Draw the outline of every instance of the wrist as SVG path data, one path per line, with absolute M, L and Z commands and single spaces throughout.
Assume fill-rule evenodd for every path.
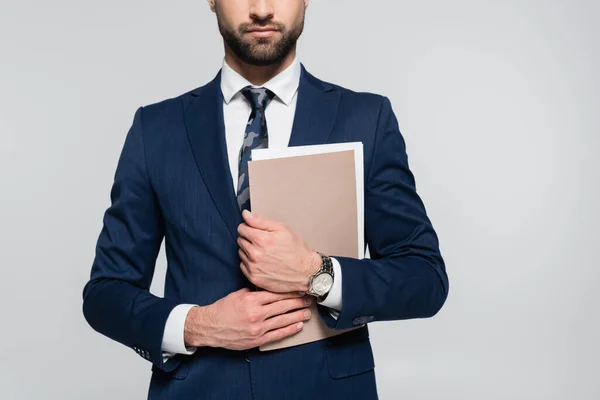
M 209 345 L 207 330 L 209 315 L 209 306 L 195 306 L 190 309 L 187 315 L 184 327 L 184 343 L 186 347 L 200 347 Z
M 308 259 L 307 264 L 308 265 L 307 269 L 307 273 L 304 278 L 302 291 L 307 292 L 310 288 L 310 279 L 314 274 L 318 272 L 321 266 L 322 262 L 321 256 L 316 251 L 312 251 L 307 259 Z

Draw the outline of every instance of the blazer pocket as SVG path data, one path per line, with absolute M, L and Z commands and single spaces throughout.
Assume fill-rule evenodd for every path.
M 181 359 L 179 363 L 172 371 L 166 372 L 157 367 L 153 364 L 151 369 L 155 378 L 160 380 L 167 379 L 174 379 L 181 380 L 186 378 L 188 374 L 189 366 L 187 360 Z M 179 355 L 174 356 L 178 357 Z
M 332 378 L 337 379 L 346 377 L 373 370 L 375 366 L 374 359 L 367 328 L 364 328 L 351 331 L 325 339 L 325 350 L 329 373 Z

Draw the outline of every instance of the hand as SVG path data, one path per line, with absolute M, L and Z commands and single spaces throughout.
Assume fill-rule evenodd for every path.
M 266 291 L 251 291 L 247 287 L 230 294 L 208 306 L 201 307 L 197 306 L 191 309 L 186 319 L 184 331 L 184 341 L 186 346 L 198 347 L 202 346 L 219 347 L 235 350 L 245 350 L 295 334 L 303 328 L 303 321 L 310 319 L 311 315 L 309 308 L 312 303 L 312 296 L 305 296 L 301 293 L 273 293 Z
M 310 248 L 302 238 L 293 232 L 283 223 L 266 219 L 245 210 L 242 214 L 245 221 L 237 227 L 240 235 L 237 240 L 239 247 L 239 255 L 242 261 L 240 267 L 245 276 L 255 285 L 266 290 L 277 293 L 298 291 L 305 292 L 309 290 L 309 277 L 318 271 L 321 263 L 321 258 L 319 254 Z

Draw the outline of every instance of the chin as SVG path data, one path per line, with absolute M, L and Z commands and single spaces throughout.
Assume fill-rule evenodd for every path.
M 259 65 L 263 65 L 263 66 L 272 64 L 277 62 L 278 58 L 275 57 L 275 53 L 271 51 L 255 51 L 257 52 L 253 52 L 249 58 L 250 59 L 256 64 Z

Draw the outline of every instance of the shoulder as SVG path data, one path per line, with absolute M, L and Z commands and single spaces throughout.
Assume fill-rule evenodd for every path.
M 373 108 L 379 109 L 386 103 L 390 103 L 387 97 L 381 94 L 368 91 L 359 91 L 328 81 L 320 79 L 307 72 L 306 74 L 307 78 L 314 84 L 319 86 L 327 90 L 331 90 L 340 93 L 342 102 L 347 106 L 366 108 L 372 109 Z
M 340 103 L 338 111 L 342 115 L 353 121 L 361 121 L 372 126 L 377 126 L 389 120 L 393 113 L 391 102 L 385 95 L 368 91 L 359 91 L 325 80 L 320 79 L 309 73 L 305 69 L 306 77 L 313 85 L 321 88 L 326 91 L 339 93 L 340 99 Z
M 193 97 L 193 93 L 200 88 L 197 88 L 181 94 L 152 103 L 142 105 L 140 108 L 145 123 L 155 124 L 160 121 L 171 121 L 175 118 L 181 118 L 183 106 Z
M 185 109 L 191 104 L 200 96 L 205 95 L 212 95 L 214 91 L 218 89 L 218 79 L 220 75 L 220 70 L 214 78 L 203 85 L 172 97 L 168 98 L 152 103 L 141 106 L 140 108 L 143 113 L 144 120 L 151 123 L 168 122 L 173 122 L 173 119 L 181 118 Z

